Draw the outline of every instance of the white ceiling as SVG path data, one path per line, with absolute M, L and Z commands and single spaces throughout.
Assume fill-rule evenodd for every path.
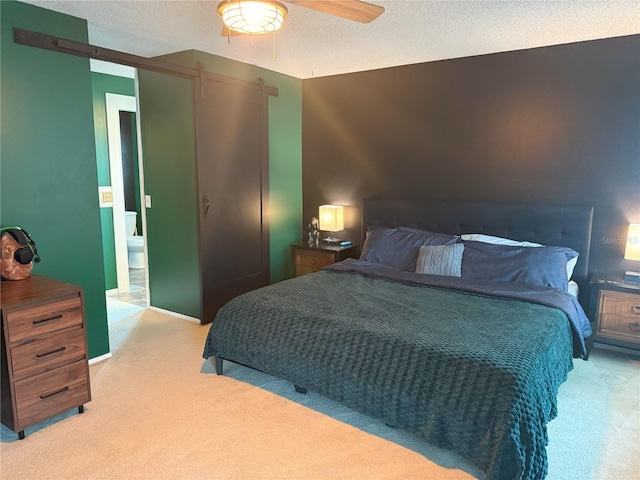
M 271 35 L 232 37 L 229 45 L 227 38 L 220 36 L 221 23 L 216 10 L 218 0 L 184 1 L 169 0 L 153 1 L 139 0 L 117 1 L 85 0 L 25 0 L 29 3 L 82 18 L 88 20 L 89 42 L 95 45 L 147 57 L 194 49 L 237 60 L 302 79 L 416 63 L 627 35 L 640 33 L 640 0 L 628 0 L 373 0 L 369 2 L 385 7 L 385 12 L 372 23 L 362 24 L 335 17 L 291 4 L 287 4 L 289 15 L 283 27 L 275 36 Z

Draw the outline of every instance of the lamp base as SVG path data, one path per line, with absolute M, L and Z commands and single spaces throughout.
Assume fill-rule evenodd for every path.
M 336 237 L 330 236 L 323 239 L 324 242 L 334 244 L 338 244 L 342 242 L 342 240 Z
M 624 276 L 625 282 L 634 283 L 640 283 L 640 272 L 629 271 L 625 271 L 625 275 Z

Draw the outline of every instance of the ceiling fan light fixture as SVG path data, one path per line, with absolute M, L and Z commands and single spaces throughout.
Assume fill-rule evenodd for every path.
M 275 0 L 224 0 L 219 3 L 217 8 L 218 13 L 226 27 L 235 31 L 246 34 L 262 34 L 276 31 L 281 27 L 288 13 L 286 6 L 280 2 Z

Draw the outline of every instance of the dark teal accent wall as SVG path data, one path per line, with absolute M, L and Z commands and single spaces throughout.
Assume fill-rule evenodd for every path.
M 88 59 L 53 52 L 16 44 L 13 39 L 13 27 L 24 28 L 87 43 L 86 21 L 18 2 L 2 1 L 0 5 L 1 19 L 1 113 L 2 133 L 0 144 L 2 159 L 0 205 L 0 221 L 4 224 L 20 225 L 29 231 L 37 244 L 43 262 L 34 265 L 33 273 L 47 276 L 79 285 L 84 289 L 89 357 L 101 356 L 109 351 L 100 217 L 97 187 L 98 183 L 93 121 L 91 79 Z
M 203 63 L 206 71 L 238 79 L 255 82 L 262 77 L 268 85 L 279 89 L 279 97 L 269 97 L 269 183 L 270 205 L 270 256 L 271 282 L 273 283 L 293 276 L 292 258 L 289 245 L 302 239 L 302 80 L 255 66 L 198 51 L 191 50 L 161 57 L 163 60 L 193 68 L 198 61 Z
M 111 93 L 135 96 L 135 84 L 134 79 L 92 72 L 91 79 L 93 102 L 95 141 L 98 181 L 99 186 L 111 186 L 108 148 L 107 127 L 105 93 Z M 100 208 L 100 216 L 103 251 L 103 259 L 105 274 L 105 286 L 108 291 L 117 288 L 117 282 L 113 225 L 113 214 L 111 206 L 106 208 Z

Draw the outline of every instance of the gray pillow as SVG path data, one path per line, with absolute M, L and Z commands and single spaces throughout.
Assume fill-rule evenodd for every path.
M 449 245 L 440 245 L 420 246 L 419 253 L 416 265 L 416 273 L 460 277 L 461 275 L 461 268 L 464 245 L 460 243 Z
M 424 245 L 434 245 L 453 244 L 460 241 L 459 237 L 405 227 L 393 228 L 368 228 L 360 259 L 374 263 L 379 263 L 405 271 L 414 272 L 420 247 Z
M 576 257 L 578 253 L 567 247 L 544 246 L 533 248 L 501 245 L 472 241 L 463 241 L 464 247 L 461 272 L 463 278 L 491 280 L 522 283 L 543 286 L 555 287 L 564 291 L 568 291 L 568 282 L 566 266 L 567 261 Z

